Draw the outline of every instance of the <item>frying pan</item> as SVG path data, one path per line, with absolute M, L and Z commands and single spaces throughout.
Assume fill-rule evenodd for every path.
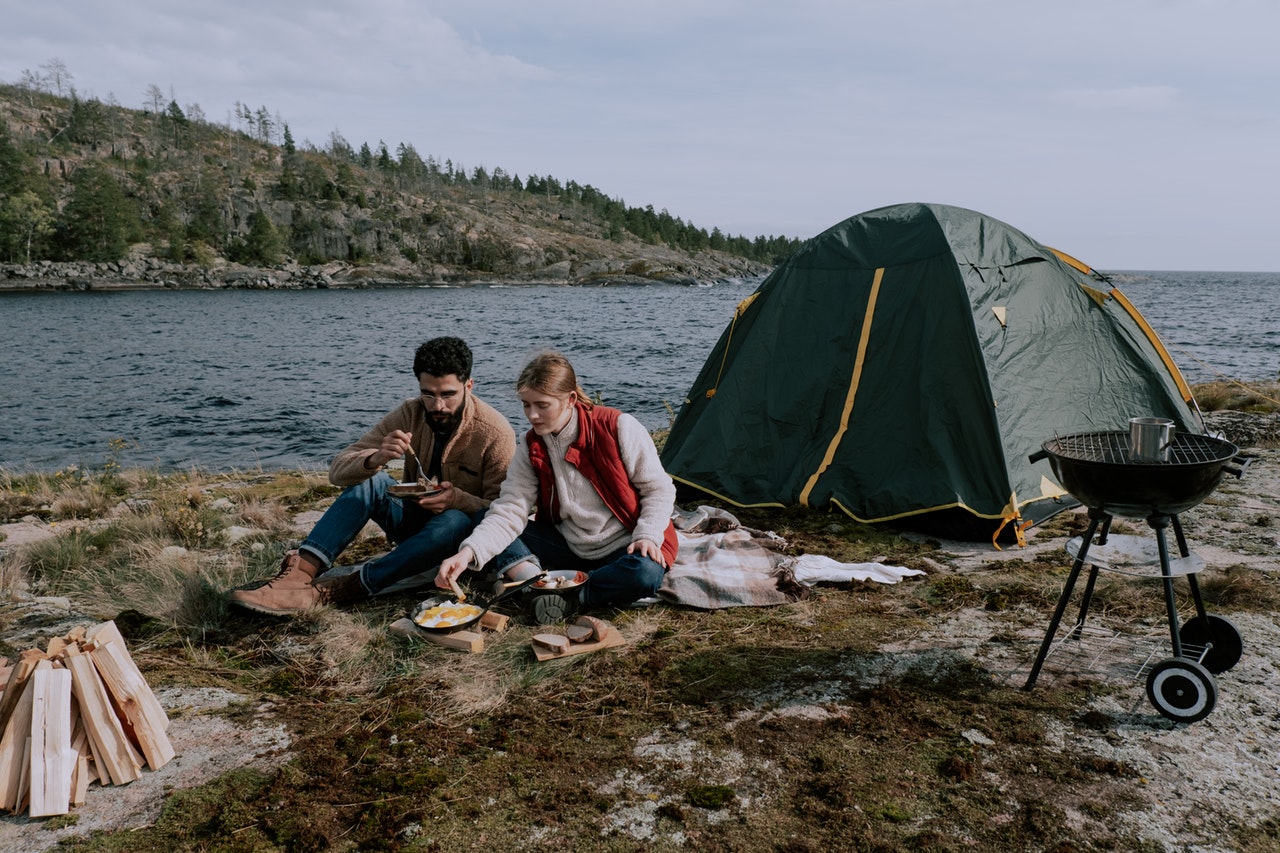
M 468 628 L 478 622 L 492 606 L 524 590 L 544 576 L 540 573 L 523 580 L 508 583 L 501 592 L 491 597 L 479 594 L 469 595 L 464 603 L 473 604 L 481 609 L 478 613 L 453 625 L 433 627 L 418 625 L 422 630 L 434 633 L 447 633 Z M 417 625 L 416 616 L 423 611 L 440 604 L 457 603 L 456 597 L 442 594 L 431 597 L 421 602 L 409 613 Z

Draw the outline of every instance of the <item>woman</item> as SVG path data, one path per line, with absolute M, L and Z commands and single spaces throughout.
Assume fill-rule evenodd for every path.
M 499 495 L 456 554 L 442 562 L 435 584 L 446 590 L 463 571 L 493 562 L 500 575 L 522 580 L 542 568 L 585 571 L 589 579 L 581 589 L 579 603 L 586 607 L 621 606 L 654 594 L 676 556 L 677 540 L 671 520 L 675 498 L 675 485 L 663 469 L 649 432 L 632 416 L 592 403 L 580 386 L 571 363 L 560 353 L 546 352 L 536 356 L 522 369 L 516 388 L 531 428 L 520 440 Z M 560 602 L 555 595 L 537 599 Z

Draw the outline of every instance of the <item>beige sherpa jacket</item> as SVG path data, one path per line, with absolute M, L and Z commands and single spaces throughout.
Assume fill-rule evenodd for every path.
M 471 513 L 485 508 L 498 496 L 515 448 L 515 434 L 506 418 L 471 393 L 464 408 L 462 419 L 442 452 L 442 479 L 452 483 L 455 489 L 452 508 Z M 361 483 L 377 472 L 365 467 L 365 460 L 380 448 L 383 438 L 392 431 L 400 430 L 411 433 L 414 452 L 423 463 L 431 459 L 435 437 L 428 423 L 426 410 L 419 397 L 407 399 L 360 439 L 336 455 L 329 469 L 329 479 L 335 485 L 344 487 Z

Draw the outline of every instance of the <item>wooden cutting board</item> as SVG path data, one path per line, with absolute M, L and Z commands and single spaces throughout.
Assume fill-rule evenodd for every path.
M 485 613 L 476 625 L 483 630 L 460 630 L 444 633 L 424 630 L 408 617 L 398 619 L 389 626 L 390 632 L 403 636 L 412 636 L 444 647 L 471 653 L 482 652 L 485 646 L 484 631 L 500 633 L 507 629 L 510 617 L 490 611 Z
M 536 659 L 542 661 L 573 656 L 608 648 L 626 645 L 627 641 L 615 627 L 610 626 L 604 638 L 596 641 L 584 643 L 571 643 L 567 651 L 560 653 L 540 645 L 531 643 Z

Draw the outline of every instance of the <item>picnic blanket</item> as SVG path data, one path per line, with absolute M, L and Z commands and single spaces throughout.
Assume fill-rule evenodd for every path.
M 821 555 L 788 556 L 784 552 L 788 543 L 775 533 L 743 527 L 731 513 L 719 508 L 700 506 L 690 511 L 676 510 L 672 517 L 679 539 L 679 555 L 674 565 L 669 569 L 657 594 L 662 601 L 705 609 L 715 609 L 739 606 L 773 606 L 804 598 L 815 583 L 866 580 L 883 583 L 896 583 L 904 577 L 925 574 L 921 571 L 877 563 L 842 563 Z

